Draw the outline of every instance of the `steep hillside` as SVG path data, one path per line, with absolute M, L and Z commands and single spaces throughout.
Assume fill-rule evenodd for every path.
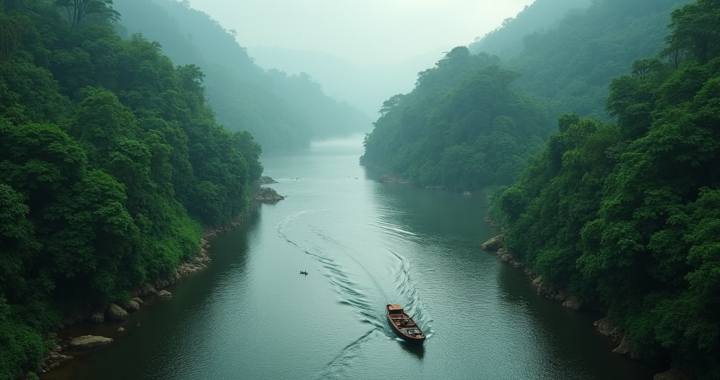
M 505 60 L 513 58 L 523 51 L 525 37 L 553 26 L 571 10 L 586 8 L 591 4 L 591 0 L 538 0 L 527 6 L 515 17 L 506 19 L 503 24 L 468 46 L 469 50 L 474 54 L 485 52 L 492 55 L 496 55 Z
M 653 55 L 662 48 L 672 10 L 690 0 L 638 0 L 630 2 L 623 0 L 604 0 L 595 2 L 584 10 L 574 11 L 566 16 L 557 24 L 544 31 L 524 37 L 524 50 L 515 58 L 507 62 L 508 67 L 523 74 L 517 85 L 533 94 L 553 100 L 559 112 L 576 112 L 581 115 L 607 119 L 605 104 L 608 93 L 608 85 L 613 78 L 627 71 L 634 60 Z
M 283 151 L 306 147 L 311 139 L 345 135 L 364 131 L 370 128 L 371 121 L 369 117 L 353 107 L 328 97 L 309 76 L 287 76 L 267 75 L 264 70 L 255 64 L 244 48 L 238 45 L 231 31 L 226 30 L 206 14 L 188 7 L 186 3 L 164 0 L 143 1 L 139 0 L 115 0 L 115 7 L 124 16 L 121 22 L 127 34 L 142 33 L 146 38 L 158 41 L 167 55 L 183 63 L 194 63 L 201 67 L 206 75 L 204 79 L 210 104 L 216 112 L 218 120 L 232 130 L 246 130 L 251 132 L 266 151 Z
M 502 211 L 498 216 L 510 230 L 505 239 L 507 249 L 540 275 L 547 285 L 567 289 L 588 305 L 603 308 L 625 334 L 623 341 L 634 356 L 657 359 L 688 374 L 691 379 L 709 380 L 720 378 L 720 297 L 720 87 L 720 1 L 700 0 L 674 11 L 666 45 L 647 58 L 635 61 L 628 73 L 612 80 L 607 104 L 617 123 L 611 124 L 572 115 L 563 115 L 558 124 L 559 128 L 514 185 L 502 193 L 495 203 Z
M 103 312 L 110 302 L 126 305 L 133 287 L 173 274 L 181 262 L 199 253 L 202 227 L 226 224 L 247 210 L 253 183 L 263 171 L 259 161 L 260 148 L 247 132 L 230 133 L 218 124 L 206 101 L 202 72 L 196 65 L 177 65 L 161 53 L 158 45 L 138 35 L 124 40 L 111 27 L 118 15 L 107 2 L 98 1 L 83 10 L 70 1 L 59 5 L 40 0 L 0 1 L 0 380 L 34 379 L 43 353 L 56 344 L 48 335 L 68 312 Z
M 477 190 L 490 185 L 509 184 L 523 168 L 525 158 L 537 151 L 552 128 L 552 120 L 544 103 L 511 86 L 518 74 L 497 66 L 499 59 L 485 54 L 471 55 L 466 47 L 457 47 L 440 60 L 435 67 L 422 72 L 419 76 L 416 88 L 408 95 L 396 95 L 384 103 L 380 118 L 375 124 L 375 129 L 365 139 L 365 153 L 361 159 L 361 164 L 379 167 L 395 175 L 423 186 L 438 186 L 456 190 Z

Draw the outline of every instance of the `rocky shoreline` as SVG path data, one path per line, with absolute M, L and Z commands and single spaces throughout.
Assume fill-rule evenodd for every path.
M 227 224 L 220 227 L 205 228 L 200 238 L 200 248 L 197 254 L 180 264 L 170 276 L 158 279 L 142 285 L 131 291 L 132 298 L 123 305 L 110 303 L 104 308 L 93 310 L 88 309 L 66 315 L 58 325 L 56 332 L 51 335 L 51 339 L 55 339 L 55 347 L 45 352 L 36 372 L 40 374 L 48 372 L 61 366 L 63 362 L 73 359 L 78 353 L 111 344 L 114 340 L 108 337 L 96 335 L 70 336 L 61 338 L 57 336 L 64 336 L 63 330 L 79 323 L 85 322 L 93 324 L 101 324 L 107 321 L 125 321 L 131 313 L 138 311 L 151 299 L 168 300 L 172 298 L 172 294 L 164 289 L 179 282 L 182 278 L 207 268 L 211 260 L 207 253 L 210 247 L 210 241 L 220 234 L 243 224 L 243 215 L 239 215 L 236 219 Z M 260 186 L 264 184 L 278 183 L 269 177 L 262 177 L 256 183 L 252 201 L 258 203 L 275 203 L 286 198 L 269 188 Z M 122 333 L 126 330 L 121 327 L 115 332 Z
M 515 258 L 511 253 L 506 250 L 503 243 L 504 235 L 502 234 L 492 238 L 480 245 L 482 250 L 495 253 L 502 262 L 523 270 L 532 285 L 536 287 L 537 295 L 559 302 L 565 307 L 578 312 L 589 310 L 604 312 L 601 308 L 585 304 L 576 296 L 569 294 L 566 290 L 555 287 L 545 282 L 541 276 L 535 273 L 523 263 Z M 640 360 L 645 359 L 632 352 L 630 344 L 630 337 L 621 330 L 608 315 L 594 322 L 599 333 L 605 336 L 618 346 L 611 351 L 619 355 L 626 355 L 633 359 Z M 691 380 L 688 376 L 681 372 L 674 369 L 654 375 L 653 380 Z M 495 227 L 494 223 L 486 219 Z

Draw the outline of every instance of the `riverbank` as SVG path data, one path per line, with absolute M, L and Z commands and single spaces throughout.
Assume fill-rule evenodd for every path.
M 604 317 L 595 321 L 594 325 L 599 333 L 605 336 L 617 346 L 611 352 L 620 355 L 625 355 L 635 360 L 652 360 L 652 358 L 644 358 L 634 353 L 631 349 L 630 337 L 617 326 L 603 308 L 597 305 L 587 305 L 579 298 L 564 289 L 558 288 L 544 281 L 541 275 L 537 274 L 506 250 L 503 243 L 504 235 L 501 234 L 492 238 L 481 244 L 481 250 L 489 252 L 494 252 L 500 261 L 523 271 L 531 284 L 535 287 L 538 295 L 560 303 L 565 307 L 577 312 L 591 311 L 601 313 Z M 664 372 L 655 375 L 652 380 L 690 380 L 689 376 L 672 368 Z M 494 229 L 499 226 L 487 218 L 486 219 Z
M 160 278 L 137 287 L 130 292 L 132 298 L 122 305 L 110 303 L 103 309 L 77 311 L 65 316 L 54 333 L 55 346 L 46 352 L 38 366 L 37 373 L 43 374 L 60 367 L 65 362 L 88 353 L 100 347 L 110 344 L 120 335 L 125 332 L 125 328 L 121 327 L 117 329 L 104 329 L 101 335 L 90 335 L 91 331 L 96 333 L 96 327 L 107 322 L 121 322 L 127 320 L 130 315 L 159 300 L 171 299 L 172 295 L 166 288 L 178 283 L 181 279 L 206 268 L 211 261 L 208 251 L 210 247 L 210 242 L 219 234 L 242 225 L 244 216 L 240 215 L 236 219 L 225 225 L 213 228 L 205 228 L 200 238 L 200 248 L 197 254 L 181 263 L 170 276 Z
M 208 253 L 212 242 L 219 234 L 243 226 L 245 215 L 240 215 L 232 221 L 219 227 L 206 227 L 201 234 L 198 253 L 180 263 L 171 275 L 145 283 L 130 291 L 131 298 L 122 304 L 110 303 L 103 308 L 93 310 L 89 309 L 81 310 L 66 315 L 48 339 L 56 344 L 45 352 L 36 371 L 40 376 L 62 367 L 66 362 L 79 356 L 87 356 L 103 346 L 113 343 L 115 339 L 127 334 L 126 329 L 141 328 L 140 324 L 134 325 L 128 324 L 131 315 L 155 303 L 172 299 L 172 293 L 166 289 L 181 281 L 182 279 L 207 268 L 212 260 Z M 262 177 L 256 184 L 250 207 L 257 207 L 262 203 L 275 203 L 285 198 L 263 184 L 276 183 L 271 177 Z

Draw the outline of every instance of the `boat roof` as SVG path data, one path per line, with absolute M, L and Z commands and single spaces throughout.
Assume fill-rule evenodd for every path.
M 391 310 L 401 310 L 404 308 L 401 306 L 396 304 L 392 304 L 387 307 Z

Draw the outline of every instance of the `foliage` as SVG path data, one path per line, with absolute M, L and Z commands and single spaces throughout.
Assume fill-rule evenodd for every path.
M 570 11 L 558 22 L 544 30 L 540 30 L 524 35 L 522 51 L 507 61 L 507 67 L 524 75 L 517 81 L 518 86 L 534 95 L 550 99 L 559 113 L 574 113 L 599 119 L 609 119 L 603 107 L 609 94 L 607 85 L 613 78 L 624 73 L 634 60 L 656 54 L 663 47 L 663 40 L 672 10 L 690 0 L 603 0 L 593 2 L 587 7 Z M 514 39 L 508 36 L 495 43 L 512 47 Z M 507 24 L 508 32 L 502 29 L 496 33 L 499 39 L 514 28 L 516 23 Z
M 261 176 L 260 147 L 248 132 L 229 133 L 218 124 L 205 100 L 202 71 L 195 65 L 176 66 L 160 52 L 160 45 L 137 35 L 123 41 L 109 24 L 117 18 L 108 1 L 49 2 L 37 0 L 2 1 L 0 48 L 0 236 L 0 379 L 31 378 L 45 347 L 44 335 L 58 323 L 63 313 L 87 306 L 94 308 L 125 300 L 131 288 L 169 274 L 185 259 L 198 252 L 202 225 L 222 225 L 246 210 L 253 181 Z M 63 19 L 63 10 L 72 11 L 69 17 Z
M 190 8 L 189 4 L 170 0 L 116 0 L 115 5 L 125 16 L 122 21 L 124 29 L 133 33 L 141 33 L 147 37 L 160 42 L 164 53 L 178 63 L 198 65 L 206 75 L 202 80 L 207 89 L 208 102 L 216 113 L 218 121 L 232 131 L 249 131 L 266 152 L 288 151 L 308 147 L 310 140 L 339 136 L 366 131 L 372 125 L 369 117 L 348 104 L 338 102 L 325 94 L 319 84 L 306 74 L 289 76 L 276 70 L 266 72 L 255 64 L 244 48 L 238 45 L 232 31 L 225 30 L 219 23 L 203 12 Z
M 112 8 L 113 0 L 55 0 L 55 5 L 64 9 L 68 20 L 71 26 L 78 27 L 87 24 L 88 20 L 99 21 L 111 20 L 114 21 L 119 19 L 119 13 Z
M 496 201 L 509 227 L 506 242 L 510 250 L 554 284 L 568 289 L 590 303 L 603 306 L 629 335 L 633 351 L 641 356 L 658 356 L 670 358 L 675 366 L 699 380 L 720 378 L 720 317 L 717 313 L 720 288 L 720 212 L 720 49 L 720 3 L 716 0 L 700 0 L 672 11 L 671 30 L 661 60 L 653 58 L 636 60 L 629 74 L 614 78 L 606 109 L 618 119 L 614 125 L 568 115 L 559 119 L 560 132 L 555 133 L 513 186 L 506 190 Z
M 573 10 L 590 6 L 592 0 L 537 0 L 528 5 L 513 18 L 506 18 L 501 25 L 481 38 L 477 39 L 467 47 L 474 54 L 483 52 L 493 55 L 497 55 L 504 60 L 512 59 L 523 51 L 523 38 L 528 35 L 539 33 L 555 24 L 564 16 Z
M 453 50 L 433 68 L 420 73 L 414 91 L 407 95 L 397 95 L 384 103 L 374 130 L 365 139 L 365 153 L 361 160 L 362 164 L 377 166 L 424 186 L 440 186 L 456 190 L 477 190 L 489 185 L 509 184 L 522 169 L 526 158 L 540 147 L 550 128 L 546 108 L 540 101 L 509 87 L 519 74 L 497 67 L 498 59 L 487 55 L 470 55 L 466 47 L 458 47 Z

